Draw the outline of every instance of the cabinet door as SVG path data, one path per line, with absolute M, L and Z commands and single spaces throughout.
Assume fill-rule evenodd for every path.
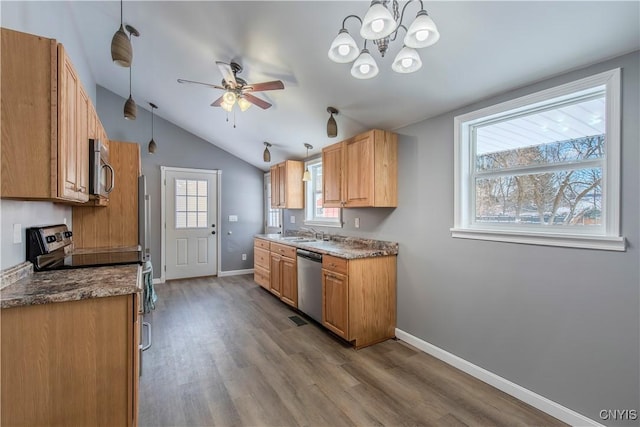
M 281 293 L 281 275 L 282 273 L 281 269 L 282 257 L 276 254 L 270 254 L 270 291 L 274 294 L 280 297 Z
M 286 163 L 281 163 L 277 165 L 278 173 L 277 172 L 278 180 L 278 188 L 279 200 L 278 207 L 282 208 L 286 208 L 287 198 L 287 190 L 286 186 L 287 178 Z
M 346 141 L 344 149 L 345 181 L 343 190 L 344 206 L 348 207 L 369 206 L 373 206 L 374 175 L 373 164 L 374 149 L 373 132 L 369 132 Z
M 77 200 L 86 202 L 89 198 L 88 192 L 89 184 L 89 116 L 91 107 L 91 103 L 82 86 L 78 85 L 77 97 L 76 140 L 76 155 L 75 164 L 77 188 Z
M 322 316 L 323 325 L 336 334 L 346 339 L 349 339 L 348 320 L 348 276 L 335 273 L 331 271 L 322 269 L 322 291 L 323 295 Z
M 279 191 L 280 187 L 279 182 L 279 170 L 276 164 L 270 168 L 271 197 L 271 208 L 279 208 Z
M 297 263 L 295 259 L 285 258 L 283 256 L 281 263 L 281 300 L 294 307 L 297 307 Z
M 58 145 L 57 149 L 58 183 L 58 197 L 70 200 L 78 200 L 78 181 L 77 160 L 78 156 L 77 133 L 78 126 L 76 122 L 78 110 L 78 88 L 80 83 L 77 75 L 69 59 L 64 52 L 62 45 L 58 45 L 58 92 L 59 96 L 58 105 Z
M 325 148 L 322 152 L 323 186 L 323 207 L 342 207 L 342 170 L 343 166 L 342 143 L 338 143 Z

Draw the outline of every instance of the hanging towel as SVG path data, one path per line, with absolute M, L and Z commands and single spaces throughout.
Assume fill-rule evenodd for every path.
M 150 311 L 155 309 L 155 303 L 157 300 L 157 295 L 154 288 L 153 283 L 153 270 L 152 265 L 150 261 L 146 261 L 144 265 L 143 272 L 143 282 L 144 294 L 143 299 L 144 313 L 149 313 Z

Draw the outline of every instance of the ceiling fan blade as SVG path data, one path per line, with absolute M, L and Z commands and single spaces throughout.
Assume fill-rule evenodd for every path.
M 224 90 L 225 88 L 221 86 L 206 83 L 182 79 L 177 79 L 178 83 L 185 84 L 196 84 L 205 86 L 216 89 L 220 89 Z
M 214 101 L 211 105 L 213 107 L 217 107 L 221 106 L 221 105 L 223 101 L 223 96 L 220 96 L 219 98 Z
M 257 92 L 260 91 L 279 90 L 284 89 L 284 85 L 282 81 L 278 80 L 274 81 L 252 84 L 247 85 L 247 91 Z
M 267 102 L 248 93 L 244 93 L 243 96 L 246 100 L 259 107 L 263 109 L 267 109 L 271 107 L 273 105 Z
M 234 74 L 230 64 L 225 63 L 220 61 L 215 61 L 225 81 L 231 88 L 235 88 L 237 86 L 237 82 Z

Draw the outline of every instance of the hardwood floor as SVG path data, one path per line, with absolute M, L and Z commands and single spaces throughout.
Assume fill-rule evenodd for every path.
M 144 317 L 153 324 L 153 346 L 143 355 L 143 373 L 140 383 L 140 426 L 428 426 L 555 426 L 563 423 L 402 342 L 390 340 L 358 351 L 354 350 L 314 323 L 298 327 L 287 317 L 298 314 L 253 282 L 253 275 L 173 281 L 155 287 L 159 297 L 155 311 Z

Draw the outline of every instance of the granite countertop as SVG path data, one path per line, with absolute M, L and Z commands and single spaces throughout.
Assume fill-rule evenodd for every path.
M 330 255 L 346 259 L 355 259 L 376 257 L 394 255 L 398 255 L 398 243 L 392 242 L 341 236 L 331 236 L 330 240 L 317 240 L 309 242 L 298 242 L 287 239 L 294 236 L 283 236 L 279 234 L 259 234 L 254 237 L 266 240 L 315 252 L 325 255 Z
M 19 278 L 13 283 L 5 285 L 0 292 L 0 305 L 2 309 L 12 307 L 70 301 L 131 294 L 141 291 L 141 266 L 134 264 L 124 265 L 69 269 L 38 272 Z

